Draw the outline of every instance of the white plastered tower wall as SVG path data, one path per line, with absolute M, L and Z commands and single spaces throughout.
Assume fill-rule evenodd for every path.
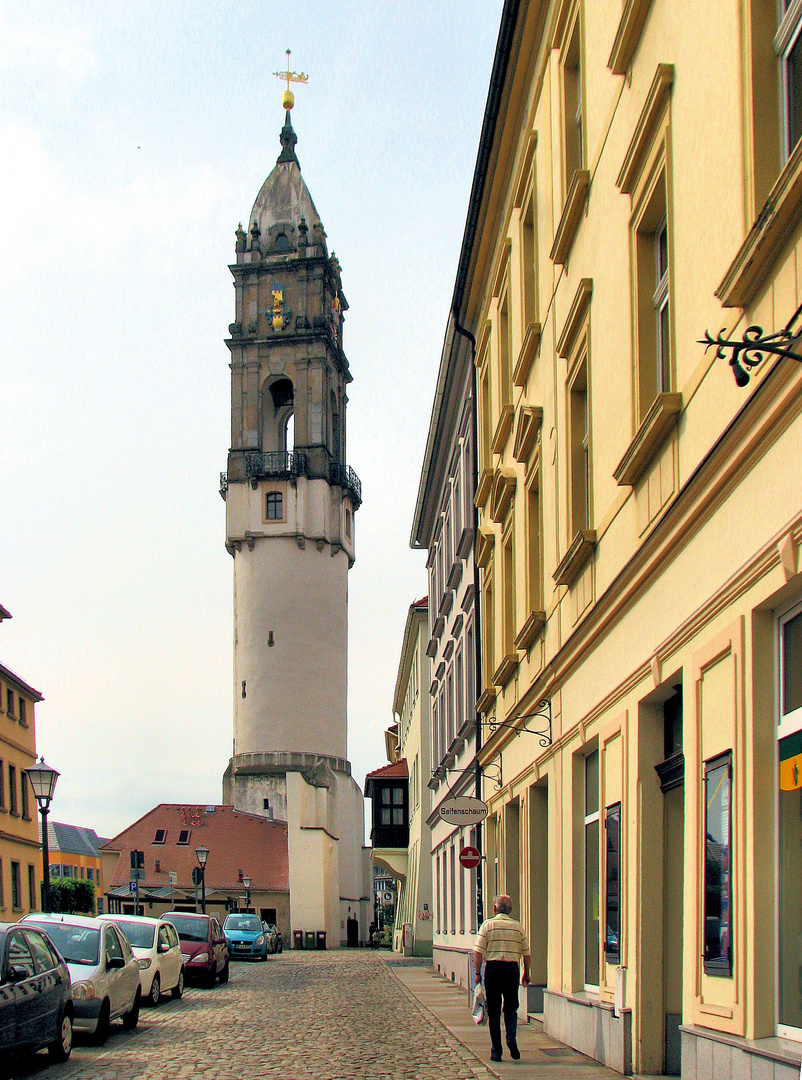
M 249 219 L 249 232 L 237 228 L 234 276 L 236 311 L 227 344 L 231 354 L 231 447 L 220 490 L 226 501 L 226 546 L 234 561 L 234 666 L 233 755 L 223 779 L 223 799 L 242 810 L 288 821 L 290 918 L 294 930 L 326 932 L 329 948 L 344 942 L 346 916 L 356 914 L 362 939 L 366 936 L 370 890 L 365 866 L 363 795 L 353 779 L 347 756 L 347 633 L 348 571 L 355 560 L 354 515 L 361 501 L 359 480 L 345 462 L 347 384 L 352 380 L 342 345 L 342 317 L 347 308 L 336 257 L 328 253 L 324 229 L 301 175 L 294 149 L 296 138 L 287 112 L 278 162 L 260 191 Z

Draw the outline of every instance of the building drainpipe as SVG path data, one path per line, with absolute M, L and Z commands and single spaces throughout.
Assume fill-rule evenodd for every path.
M 458 310 L 452 310 L 455 331 L 469 342 L 471 371 L 473 460 L 472 465 L 474 494 L 478 487 L 478 403 L 475 361 L 476 340 L 473 334 L 459 323 Z M 479 568 L 476 562 L 475 553 L 479 516 L 477 504 L 472 499 L 473 507 L 474 556 L 473 565 L 474 587 L 475 702 L 481 697 L 482 687 Z M 482 772 L 478 757 L 482 742 L 482 729 L 481 714 L 475 709 L 475 794 L 478 799 L 482 799 Z M 476 869 L 477 893 L 477 917 L 479 926 L 484 920 L 483 864 L 481 859 Z M 482 822 L 476 824 L 476 848 L 482 853 Z

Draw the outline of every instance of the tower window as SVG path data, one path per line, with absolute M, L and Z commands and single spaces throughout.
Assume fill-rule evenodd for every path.
M 265 511 L 265 516 L 266 520 L 283 520 L 283 496 L 281 492 L 269 492 L 266 494 Z

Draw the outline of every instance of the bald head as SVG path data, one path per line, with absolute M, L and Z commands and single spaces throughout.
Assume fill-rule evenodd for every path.
M 505 894 L 500 894 L 495 897 L 494 902 L 494 911 L 497 913 L 511 914 L 513 907 L 511 897 Z

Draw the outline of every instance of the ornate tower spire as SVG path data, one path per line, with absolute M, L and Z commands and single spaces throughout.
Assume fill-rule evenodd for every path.
M 285 117 L 285 123 L 280 134 L 280 138 L 282 150 L 277 160 L 277 164 L 294 162 L 300 166 L 299 162 L 294 149 L 297 142 L 297 137 L 291 123 L 291 115 L 288 108 Z

